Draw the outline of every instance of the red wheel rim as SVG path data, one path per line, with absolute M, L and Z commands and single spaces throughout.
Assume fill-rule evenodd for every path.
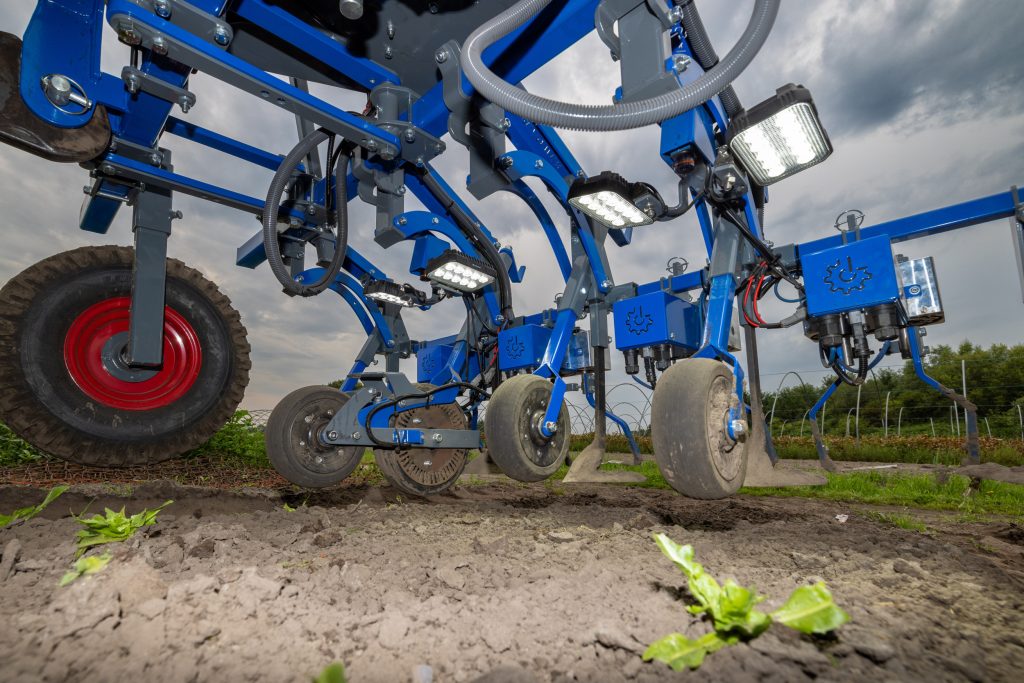
M 104 347 L 113 336 L 129 332 L 130 297 L 116 297 L 94 304 L 78 315 L 69 328 L 64 345 L 64 358 L 69 374 L 80 389 L 92 399 L 108 407 L 124 410 L 143 411 L 166 407 L 183 397 L 195 383 L 202 365 L 202 351 L 198 336 L 189 322 L 170 307 L 165 307 L 164 323 L 163 366 L 152 375 L 140 381 L 128 381 L 112 375 L 103 362 L 102 353 Z

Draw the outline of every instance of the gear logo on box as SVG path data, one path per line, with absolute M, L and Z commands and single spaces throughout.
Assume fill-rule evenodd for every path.
M 835 263 L 828 267 L 826 276 L 823 280 L 825 284 L 829 285 L 830 292 L 848 295 L 854 292 L 863 291 L 866 285 L 874 276 L 868 270 L 866 266 L 854 266 L 852 258 L 847 256 L 844 264 L 842 259 L 838 259 Z
M 513 360 L 518 360 L 522 356 L 525 349 L 525 344 L 517 337 L 512 337 L 506 345 L 506 355 Z
M 627 315 L 625 320 L 627 328 L 631 334 L 638 336 L 645 333 L 650 329 L 654 322 L 653 317 L 649 314 L 645 314 L 641 306 L 630 311 Z

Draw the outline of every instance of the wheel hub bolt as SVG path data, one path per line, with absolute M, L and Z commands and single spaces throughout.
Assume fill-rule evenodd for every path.
M 746 423 L 742 420 L 732 420 L 730 424 L 730 428 L 732 432 L 733 436 L 736 441 L 744 441 L 746 437 L 747 431 Z
M 545 430 L 553 434 L 557 433 L 558 429 L 557 423 L 553 421 L 545 421 L 544 426 Z
M 329 431 L 327 435 L 330 440 L 336 440 L 339 436 L 337 431 Z

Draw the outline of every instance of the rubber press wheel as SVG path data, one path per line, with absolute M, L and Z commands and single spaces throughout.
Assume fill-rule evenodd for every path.
M 460 478 L 468 460 L 468 449 L 446 449 L 412 448 L 403 450 L 375 449 L 375 460 L 382 473 L 391 485 L 405 493 L 418 496 L 438 495 L 448 489 Z M 466 416 L 456 404 L 437 404 L 400 413 L 392 422 L 394 427 L 401 429 L 467 429 Z M 435 387 L 428 384 L 417 384 L 416 388 L 425 392 Z
M 125 363 L 134 251 L 126 246 L 85 247 L 50 256 L 14 277 L 0 291 L 0 419 L 22 438 L 43 451 L 79 464 L 111 467 L 153 464 L 182 454 L 204 443 L 232 416 L 242 398 L 251 366 L 245 329 L 227 297 L 197 271 L 172 258 L 167 261 L 163 356 L 163 366 L 154 370 L 135 370 Z
M 733 441 L 726 432 L 725 417 L 735 397 L 735 380 L 730 369 L 722 362 L 706 359 L 687 359 L 673 365 L 659 378 L 653 397 L 651 413 L 651 432 L 655 458 L 666 481 L 678 492 L 689 497 L 701 499 L 717 499 L 732 496 L 741 486 L 745 477 L 747 460 L 746 443 Z
M 349 395 L 327 386 L 310 386 L 293 391 L 281 400 L 271 413 L 265 429 L 265 441 L 268 458 L 277 472 L 290 482 L 306 488 L 321 488 L 337 484 L 352 474 L 360 462 L 365 449 L 360 446 L 341 447 L 324 445 L 318 435 L 349 399 Z
M 570 421 L 567 407 L 563 404 L 557 423 L 557 429 L 552 437 L 546 437 L 540 432 L 552 389 L 552 383 L 536 375 L 517 375 L 502 383 L 494 392 L 488 404 L 485 424 L 488 450 L 493 460 L 507 476 L 520 481 L 535 482 L 548 478 L 561 467 L 569 450 L 570 438 Z

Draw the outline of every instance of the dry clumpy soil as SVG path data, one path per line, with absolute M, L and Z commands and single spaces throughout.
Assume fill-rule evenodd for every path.
M 552 488 L 494 483 L 464 487 L 431 501 L 397 500 L 392 489 L 352 486 L 297 499 L 271 491 L 225 492 L 153 482 L 117 498 L 104 486 L 76 486 L 37 518 L 0 531 L 0 681 L 308 681 L 330 661 L 343 660 L 353 683 L 426 681 L 426 664 L 435 682 L 620 681 L 1019 681 L 1024 664 L 1024 530 L 1009 523 L 988 522 L 965 526 L 933 520 L 936 531 L 926 535 L 881 524 L 843 504 L 793 499 L 740 498 L 713 502 L 691 501 L 666 491 L 605 487 Z M 713 654 L 698 671 L 675 673 L 662 664 L 641 662 L 644 645 L 675 630 L 696 638 L 710 627 L 684 610 L 685 580 L 650 540 L 657 530 L 696 547 L 698 559 L 719 579 L 731 576 L 767 595 L 770 610 L 800 584 L 823 577 L 853 619 L 834 639 L 810 639 L 777 625 L 757 640 Z M 129 513 L 174 498 L 156 525 L 123 544 L 107 546 L 115 558 L 103 572 L 58 589 L 57 582 L 72 562 L 76 523 L 67 513 L 127 505 Z M 41 490 L 0 486 L 0 511 L 38 502 Z M 837 513 L 851 513 L 846 524 L 834 520 Z

